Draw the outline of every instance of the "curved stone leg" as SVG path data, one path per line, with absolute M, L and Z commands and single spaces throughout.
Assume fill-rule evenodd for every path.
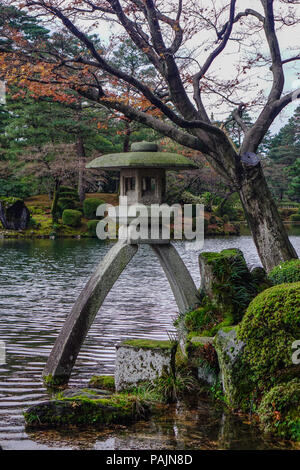
M 118 241 L 101 262 L 80 294 L 64 324 L 51 352 L 43 372 L 44 381 L 54 385 L 67 383 L 79 352 L 91 325 L 99 309 L 110 290 L 124 269 L 133 257 L 137 251 L 138 245 L 128 245 L 126 241 Z
M 170 284 L 172 290 L 180 313 L 184 313 L 196 307 L 200 302 L 199 293 L 191 276 L 180 256 L 174 246 L 170 243 L 165 245 L 160 245 L 156 244 L 150 245 L 158 258 Z

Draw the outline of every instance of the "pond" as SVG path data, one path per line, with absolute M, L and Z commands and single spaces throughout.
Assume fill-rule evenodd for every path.
M 27 407 L 49 397 L 41 381 L 42 370 L 59 331 L 74 302 L 94 268 L 111 246 L 96 240 L 53 240 L 44 239 L 40 240 L 0 240 L 0 340 L 6 342 L 7 364 L 0 366 L 0 444 L 5 449 L 45 449 L 50 448 L 115 449 L 174 449 L 247 448 L 252 449 L 289 448 L 290 443 L 269 439 L 257 432 L 257 428 L 238 417 L 217 409 L 208 401 L 202 399 L 196 402 L 183 402 L 171 407 L 161 416 L 125 428 L 121 427 L 99 431 L 55 431 L 28 433 L 24 430 L 23 412 Z M 92 374 L 114 374 L 115 343 L 126 338 L 142 338 L 167 339 L 169 334 L 174 331 L 173 321 L 178 312 L 169 285 L 157 260 L 149 247 L 142 246 L 107 297 L 97 316 L 76 362 L 70 385 L 84 386 Z M 244 252 L 248 265 L 260 265 L 255 247 L 250 236 L 225 238 L 208 238 L 205 242 L 204 251 L 217 251 L 231 247 L 239 248 Z M 197 252 L 186 250 L 184 243 L 175 243 L 198 287 L 200 281 Z M 300 254 L 300 236 L 292 235 L 290 239 Z

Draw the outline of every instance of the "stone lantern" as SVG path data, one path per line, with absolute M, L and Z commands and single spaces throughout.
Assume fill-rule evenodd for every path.
M 73 367 L 84 340 L 97 313 L 110 290 L 139 248 L 139 242 L 126 239 L 120 239 L 112 247 L 96 269 L 77 299 L 55 343 L 43 372 L 43 378 L 50 377 L 57 384 L 67 384 Z M 155 143 L 141 142 L 132 145 L 131 152 L 106 155 L 97 158 L 88 164 L 86 168 L 97 168 L 105 170 L 120 170 L 120 206 L 146 206 L 159 205 L 165 202 L 166 176 L 166 170 L 180 170 L 196 168 L 196 165 L 182 155 L 157 151 L 158 147 Z M 176 249 L 168 238 L 163 244 L 160 240 L 150 240 L 150 247 L 158 258 L 172 289 L 179 311 L 183 313 L 196 308 L 199 303 L 199 293 L 190 274 Z M 147 206 L 147 212 L 152 209 Z
M 127 200 L 127 205 L 140 204 L 146 205 L 157 204 L 161 204 L 165 202 L 166 180 L 166 171 L 170 170 L 174 171 L 179 170 L 184 170 L 196 168 L 196 165 L 190 160 L 182 155 L 171 153 L 158 151 L 158 145 L 151 142 L 139 142 L 131 144 L 131 152 L 110 154 L 99 157 L 90 162 L 86 168 L 97 168 L 105 170 L 114 170 L 120 171 L 120 205 L 123 206 Z

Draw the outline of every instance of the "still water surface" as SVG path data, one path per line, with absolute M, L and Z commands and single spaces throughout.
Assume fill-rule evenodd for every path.
M 49 448 L 116 449 L 243 449 L 289 448 L 290 444 L 269 439 L 261 435 L 255 426 L 245 423 L 239 418 L 215 409 L 209 402 L 201 400 L 197 403 L 186 402 L 171 406 L 163 416 L 125 428 L 112 429 L 100 431 L 55 431 L 28 433 L 24 430 L 23 412 L 27 407 L 49 397 L 41 381 L 41 372 L 58 333 L 75 300 L 95 267 L 111 246 L 95 240 L 46 240 L 0 240 L 0 340 L 6 342 L 7 364 L 0 366 L 0 443 L 4 449 L 44 449 Z M 145 337 L 165 340 L 173 329 L 172 323 L 178 311 L 167 280 L 150 247 L 142 246 L 107 297 L 97 316 L 80 353 L 72 376 L 71 385 L 85 386 L 92 374 L 114 374 L 115 344 L 123 339 Z M 243 251 L 249 265 L 253 266 L 261 264 L 250 236 L 206 239 L 204 251 L 219 251 L 224 248 L 235 247 Z M 198 286 L 200 281 L 197 252 L 185 250 L 185 244 L 177 243 L 177 247 Z M 292 242 L 300 255 L 300 236 L 291 236 Z

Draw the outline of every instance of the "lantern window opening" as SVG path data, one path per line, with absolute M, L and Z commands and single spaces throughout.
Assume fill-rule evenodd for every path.
M 136 187 L 136 178 L 134 177 L 124 177 L 124 182 L 125 194 L 126 194 L 130 191 L 135 191 Z
M 156 178 L 152 177 L 143 177 L 142 180 L 142 195 L 152 193 L 150 194 L 155 194 L 156 190 Z

